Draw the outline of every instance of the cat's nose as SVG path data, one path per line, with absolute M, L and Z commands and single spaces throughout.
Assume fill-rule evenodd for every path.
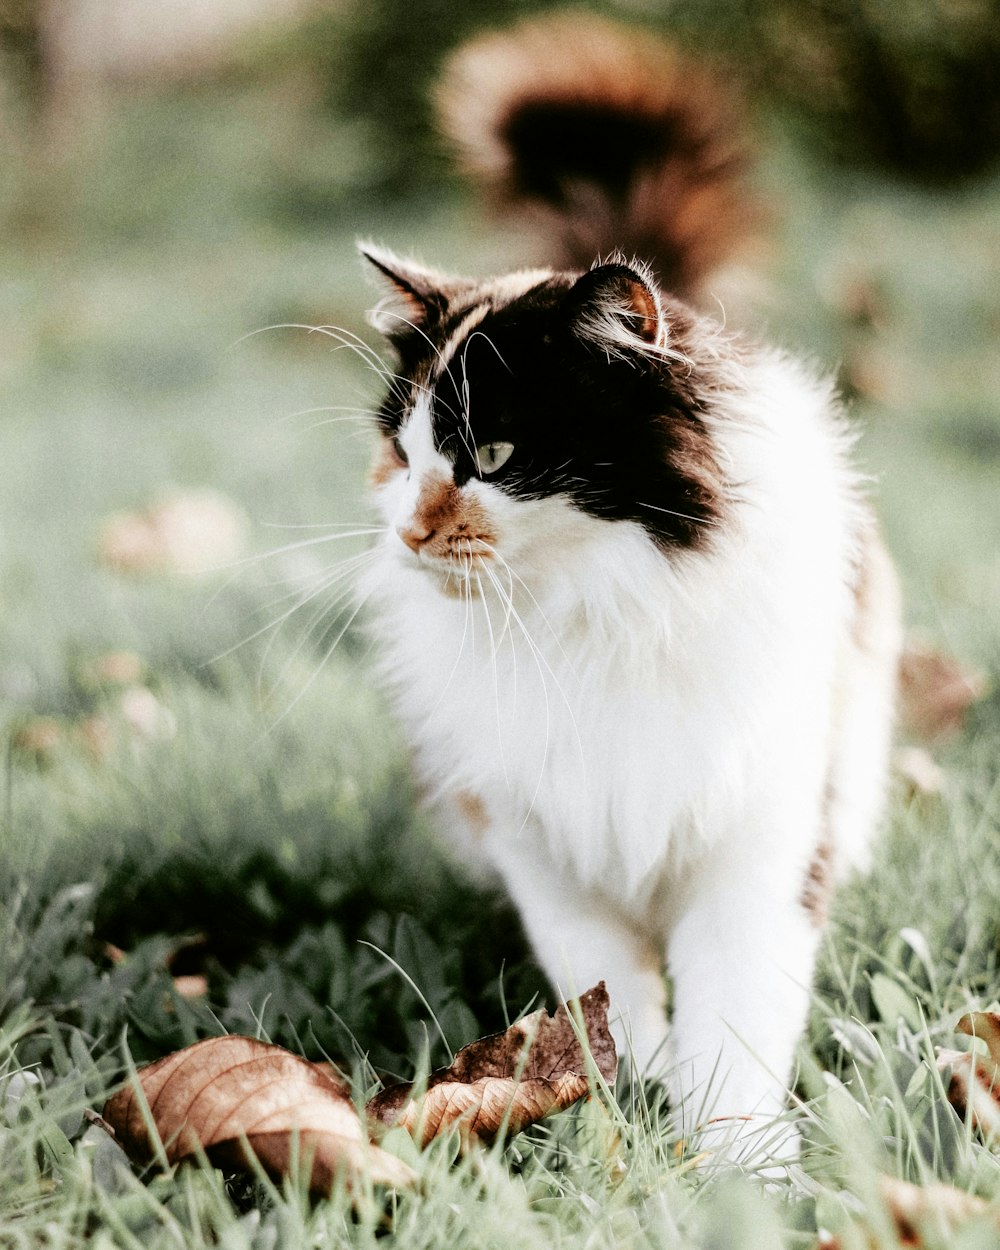
M 406 546 L 410 548 L 413 552 L 418 553 L 423 545 L 432 538 L 435 532 L 434 528 L 415 518 L 407 524 L 397 526 L 397 534 Z

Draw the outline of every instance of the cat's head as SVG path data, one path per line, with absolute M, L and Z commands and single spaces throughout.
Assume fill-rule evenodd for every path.
M 361 249 L 388 288 L 370 319 L 395 348 L 395 370 L 377 417 L 381 438 L 372 476 L 378 505 L 398 544 L 399 557 L 442 574 L 482 560 L 523 558 L 595 532 L 594 521 L 610 525 L 631 522 L 662 550 L 691 549 L 706 542 L 722 505 L 723 481 L 706 417 L 711 383 L 688 353 L 695 320 L 683 307 L 663 299 L 646 267 L 617 257 L 582 274 L 526 270 L 485 282 L 446 276 L 367 244 Z

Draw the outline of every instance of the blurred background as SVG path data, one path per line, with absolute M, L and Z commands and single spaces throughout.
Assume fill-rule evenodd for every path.
M 7 908 L 6 1001 L 64 1002 L 94 1032 L 127 1015 L 153 1053 L 213 1018 L 250 1028 L 258 1010 L 278 1036 L 325 1028 L 324 1044 L 341 1055 L 379 1023 L 382 1066 L 414 1050 L 416 1002 L 361 935 L 411 970 L 459 1041 L 498 1019 L 505 989 L 519 1008 L 541 984 L 501 903 L 470 900 L 432 851 L 413 805 L 404 755 L 367 674 L 367 645 L 336 578 L 335 560 L 363 551 L 367 538 L 292 547 L 332 528 L 370 525 L 363 489 L 368 436 L 357 416 L 377 398 L 378 382 L 361 357 L 307 326 L 336 326 L 374 343 L 363 316 L 373 297 L 353 250 L 356 237 L 372 237 L 445 268 L 488 274 L 530 256 L 531 242 L 485 218 L 434 135 L 427 91 L 445 54 L 470 34 L 548 6 L 521 0 L 465 5 L 423 0 L 0 0 L 0 447 L 0 726 L 5 743 L 2 850 Z M 904 575 L 911 628 L 983 674 L 971 728 L 940 747 L 940 759 L 974 791 L 992 794 L 1000 721 L 989 675 L 1000 670 L 1000 23 L 992 0 L 617 0 L 600 11 L 659 31 L 719 64 L 745 90 L 760 152 L 757 187 L 771 217 L 770 243 L 755 279 L 750 327 L 836 372 L 847 395 L 886 530 Z M 145 979 L 200 976 L 191 997 L 134 999 Z

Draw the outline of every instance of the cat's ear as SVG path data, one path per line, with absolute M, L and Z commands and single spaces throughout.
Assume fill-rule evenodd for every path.
M 651 274 L 645 267 L 635 262 L 627 264 L 616 259 L 609 263 L 597 265 L 579 279 L 570 290 L 568 298 L 573 327 L 581 337 L 612 350 L 665 345 L 665 325 L 658 292 Z
M 456 292 L 456 281 L 416 262 L 401 258 L 390 250 L 368 242 L 358 244 L 359 252 L 380 274 L 388 291 L 368 315 L 369 322 L 387 338 L 399 338 L 412 329 L 422 329 L 443 316 L 451 298 Z

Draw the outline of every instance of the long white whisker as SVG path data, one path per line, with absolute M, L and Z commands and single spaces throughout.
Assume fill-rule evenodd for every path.
M 248 557 L 219 568 L 244 568 L 298 550 L 344 539 L 377 535 L 388 532 L 388 526 L 370 526 L 350 529 L 335 533 L 327 533 L 323 535 L 301 540 Z M 307 526 L 299 527 L 290 526 L 287 528 L 312 528 Z M 330 529 L 328 525 L 322 528 Z
M 690 514 L 636 500 L 636 506 L 687 520 L 693 523 L 703 525 L 707 527 L 713 527 L 717 525 L 715 521 L 709 518 L 700 518 Z
M 287 717 L 312 686 L 328 660 L 355 620 L 367 602 L 373 592 L 369 591 L 358 603 L 328 648 L 311 676 L 282 714 L 271 725 L 272 730 Z
M 297 600 L 288 610 L 208 660 L 207 664 L 213 664 L 227 657 L 269 631 L 278 629 L 292 615 L 316 596 L 344 577 L 352 575 L 368 561 L 375 558 L 377 551 L 370 550 L 338 563 L 333 571 L 326 576 L 319 585 L 314 586 L 303 592 L 296 591 L 291 593 L 297 595 Z
M 511 612 L 535 658 L 536 665 L 542 664 L 551 678 L 570 719 L 581 765 L 583 780 L 587 777 L 586 757 L 580 732 L 574 709 L 556 673 L 542 650 L 531 636 L 524 621 L 514 606 L 512 594 L 509 600 L 511 607 Z M 494 552 L 497 557 L 506 568 L 509 576 L 515 577 L 529 596 L 553 637 L 568 666 L 570 662 L 552 627 L 534 596 L 523 580 L 516 574 L 507 561 Z M 500 593 L 499 580 L 494 576 L 494 583 Z M 546 693 L 547 713 L 548 718 L 547 691 Z M 539 792 L 536 786 L 535 796 Z
M 462 657 L 469 632 L 470 618 L 473 611 L 471 583 L 469 571 L 465 570 L 459 585 L 459 592 L 465 606 L 463 629 L 456 657 L 444 686 L 438 696 L 428 717 L 430 720 L 443 701 L 451 685 L 460 663 Z
M 353 332 L 336 327 L 311 325 L 303 323 L 276 323 L 269 326 L 261 327 L 242 336 L 235 341 L 235 346 L 256 335 L 280 329 L 293 329 L 304 330 L 311 334 L 318 333 L 333 338 L 340 346 L 352 351 L 369 367 L 380 376 L 387 380 L 391 377 L 392 373 L 387 364 L 372 347 Z
M 558 635 L 538 601 L 528 585 L 516 572 L 505 558 L 491 545 L 482 540 L 483 545 L 498 562 L 502 565 L 510 579 L 516 580 L 530 600 L 568 666 L 573 667 Z
M 261 526 L 268 528 L 295 530 L 321 529 L 329 531 L 335 529 L 347 529 L 353 531 L 348 534 L 331 535 L 331 537 L 345 537 L 367 535 L 371 533 L 384 533 L 388 531 L 388 526 L 380 526 L 362 529 L 357 528 L 356 522 L 288 523 L 260 521 Z M 264 553 L 263 558 L 272 553 Z M 280 551 L 273 554 L 282 554 Z
M 548 758 L 551 732 L 551 710 L 547 684 L 540 654 L 520 617 L 511 604 L 511 611 L 513 618 L 521 630 L 537 668 L 540 678 L 545 710 L 544 741 L 541 762 L 538 775 L 529 805 L 517 833 L 519 835 L 527 825 L 533 811 L 542 783 Z M 482 570 L 491 582 L 502 602 L 504 598 L 504 590 L 495 574 L 486 563 L 482 563 Z
M 351 423 L 362 426 L 366 429 L 374 429 L 377 424 L 377 418 L 372 414 L 365 415 L 342 415 L 335 417 L 329 417 L 306 426 L 300 432 L 304 434 L 326 427 L 332 424 Z
M 494 633 L 489 607 L 488 598 L 483 592 L 480 576 L 477 570 L 476 576 L 491 645 L 491 654 L 490 658 L 494 689 L 496 722 L 500 760 L 508 793 L 511 788 L 504 747 L 503 721 L 500 694 L 500 687 L 497 648 L 497 640 Z M 470 567 L 472 562 L 472 546 L 469 540 L 470 558 Z
M 346 557 L 320 570 L 312 569 L 274 580 L 266 585 L 283 587 L 283 593 L 258 606 L 255 612 L 268 612 L 293 598 L 299 598 L 303 607 L 312 598 L 340 578 L 342 572 L 352 572 L 355 567 L 360 567 L 355 562 L 367 553 L 357 553 L 353 556 Z
M 339 618 L 345 599 L 349 599 L 353 592 L 353 586 L 349 584 L 337 592 L 332 599 L 325 600 L 313 614 L 294 647 L 272 683 L 272 687 L 279 687 L 305 645 L 310 640 L 317 625 L 325 621 L 335 620 Z M 277 635 L 275 632 L 268 643 L 261 660 L 260 673 L 260 682 L 262 687 L 265 662 Z M 333 583 L 329 583 L 321 590 L 316 592 L 307 602 L 326 592 Z M 328 653 L 323 662 L 329 657 Z M 337 581 L 343 581 L 342 577 Z

